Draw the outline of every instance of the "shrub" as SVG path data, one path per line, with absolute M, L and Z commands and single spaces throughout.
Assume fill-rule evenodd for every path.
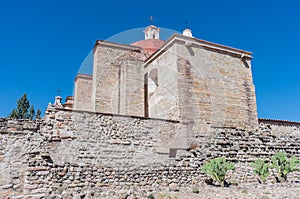
M 265 159 L 259 159 L 249 165 L 252 167 L 253 167 L 253 169 L 254 173 L 258 175 L 259 177 L 259 183 L 265 183 L 266 179 L 267 178 L 269 174 L 269 170 L 270 166 L 269 164 L 265 162 Z
M 155 199 L 154 195 L 152 193 L 148 195 L 148 199 Z
M 243 189 L 242 192 L 244 194 L 248 194 L 248 193 L 247 189 Z
M 198 194 L 199 193 L 199 189 L 197 187 L 193 187 L 192 192 Z
M 236 169 L 233 163 L 226 161 L 226 159 L 224 158 L 215 158 L 205 163 L 202 168 L 202 171 L 206 174 L 210 176 L 215 180 L 223 187 L 224 187 L 225 183 L 225 178 L 227 171 Z
M 298 170 L 300 169 L 296 168 L 299 163 L 300 165 L 300 161 L 294 156 L 288 159 L 286 154 L 282 152 L 277 152 L 276 154 L 271 157 L 272 167 L 276 169 L 278 173 L 278 177 L 280 178 L 276 178 L 277 182 L 285 182 L 287 179 L 287 174 L 296 171 L 300 171 Z

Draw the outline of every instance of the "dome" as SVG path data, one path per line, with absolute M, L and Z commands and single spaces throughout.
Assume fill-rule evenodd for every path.
M 125 31 L 115 35 L 107 39 L 106 40 L 106 41 L 118 43 L 123 44 L 130 44 L 135 46 L 140 47 L 144 50 L 144 54 L 148 57 L 154 52 L 160 48 L 164 43 L 164 40 L 167 40 L 171 35 L 175 33 L 180 34 L 179 32 L 172 30 L 164 28 L 158 28 L 152 25 L 149 26 L 145 28 L 138 28 Z M 94 58 L 93 51 L 90 51 L 90 52 L 84 60 L 81 65 L 78 71 L 78 74 L 83 74 L 92 75 L 93 73 Z M 140 40 L 143 38 L 144 36 L 144 40 Z M 144 30 L 144 34 L 143 36 L 143 32 Z M 163 40 L 159 39 L 162 38 Z
M 146 39 L 148 40 L 143 40 L 136 42 L 132 43 L 131 45 L 140 47 L 144 50 L 146 55 L 149 56 L 161 47 L 164 43 L 164 41 L 159 39 Z

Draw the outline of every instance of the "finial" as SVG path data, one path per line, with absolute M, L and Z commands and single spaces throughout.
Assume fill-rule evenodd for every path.
M 57 96 L 60 96 L 61 92 L 61 90 L 59 88 L 57 91 Z
M 189 29 L 188 22 L 188 20 L 185 20 L 185 29 Z
M 153 24 L 154 19 L 153 16 L 150 16 L 149 21 L 150 19 L 150 24 Z

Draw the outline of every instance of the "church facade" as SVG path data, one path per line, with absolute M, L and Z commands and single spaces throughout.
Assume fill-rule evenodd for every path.
M 226 46 L 198 39 L 193 37 L 191 30 L 185 29 L 183 34 L 174 34 L 164 42 L 159 36 L 160 29 L 152 25 L 144 29 L 145 39 L 129 45 L 104 41 L 97 41 L 93 50 L 94 57 L 92 74 L 77 74 L 74 84 L 74 110 L 79 110 L 133 116 L 154 118 L 177 121 L 188 124 L 190 131 L 205 131 L 209 128 L 230 128 L 234 127 L 255 129 L 258 125 L 255 89 L 252 76 L 251 65 L 252 53 Z

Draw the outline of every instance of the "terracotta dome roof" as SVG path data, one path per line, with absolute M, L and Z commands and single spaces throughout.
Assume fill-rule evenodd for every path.
M 143 48 L 143 51 L 144 49 L 146 55 L 149 56 L 162 46 L 164 43 L 164 41 L 159 39 L 146 39 L 148 40 L 143 40 L 136 42 L 132 43 L 131 45 L 137 46 Z

